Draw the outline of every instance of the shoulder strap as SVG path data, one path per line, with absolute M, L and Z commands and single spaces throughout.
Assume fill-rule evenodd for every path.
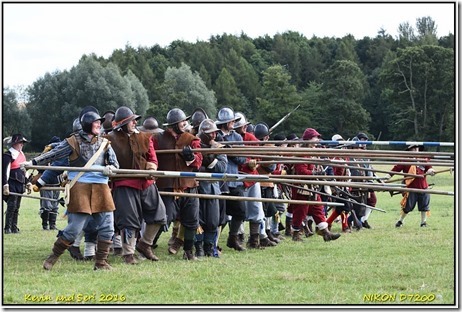
M 90 168 L 96 160 L 106 147 L 109 142 L 106 138 L 103 138 L 102 144 L 101 145 L 94 155 L 90 158 L 83 168 Z M 85 172 L 79 172 L 73 180 L 65 186 L 65 198 L 66 206 L 69 202 L 70 195 L 69 191 L 78 180 L 84 173 Z

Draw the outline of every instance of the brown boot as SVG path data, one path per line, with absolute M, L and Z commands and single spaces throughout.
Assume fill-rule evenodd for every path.
M 99 240 L 97 243 L 97 247 L 95 257 L 95 261 L 94 270 L 111 270 L 112 268 L 107 261 L 110 247 L 111 247 L 112 243 L 112 241 L 103 241 Z
M 292 235 L 292 241 L 301 242 L 303 241 L 302 237 L 301 232 L 300 230 L 293 230 Z
M 335 233 L 331 233 L 326 227 L 325 229 L 317 231 L 317 234 L 322 236 L 325 242 L 338 239 L 341 235 L 342 234 Z
M 228 237 L 227 243 L 227 247 L 232 248 L 238 251 L 245 251 L 246 249 L 241 245 L 240 244 L 239 236 L 237 235 L 231 235 L 231 233 Z
M 138 263 L 133 254 L 126 254 L 128 255 L 123 255 L 124 262 L 127 264 L 133 265 L 138 264 Z
M 69 252 L 72 258 L 78 261 L 83 261 L 84 259 L 83 255 L 82 255 L 79 247 L 75 246 L 70 246 L 68 249 Z
M 43 268 L 46 270 L 51 270 L 53 266 L 57 261 L 60 256 L 72 245 L 72 242 L 69 242 L 65 240 L 60 237 L 58 237 L 58 238 L 55 242 L 53 247 L 52 250 L 53 253 L 49 255 L 47 259 L 45 260 L 43 264 Z
M 188 260 L 194 261 L 199 259 L 193 254 L 192 250 L 185 250 L 183 255 L 183 259 Z
M 252 249 L 256 249 L 260 248 L 259 230 L 260 224 L 258 223 L 251 222 L 249 223 L 250 231 L 250 235 L 249 239 L 247 243 L 247 247 Z
M 178 250 L 183 246 L 184 241 L 178 238 L 175 238 L 172 245 L 169 246 L 168 251 L 169 253 L 174 255 L 177 254 Z
M 153 261 L 159 261 L 159 259 L 152 251 L 151 246 L 147 244 L 141 240 L 139 240 L 136 246 L 136 250 L 146 258 Z
M 276 243 L 272 241 L 267 237 L 263 238 L 261 238 L 260 241 L 260 246 L 263 247 L 272 247 L 277 246 L 277 243 Z
M 179 231 L 180 223 L 176 221 L 173 226 L 172 231 L 171 237 L 170 237 L 168 241 L 168 245 L 169 247 L 173 244 L 174 244 L 176 238 L 177 238 Z
M 280 240 L 274 236 L 272 232 L 270 230 L 266 230 L 266 234 L 267 234 L 269 240 L 277 244 L 281 243 L 280 242 Z

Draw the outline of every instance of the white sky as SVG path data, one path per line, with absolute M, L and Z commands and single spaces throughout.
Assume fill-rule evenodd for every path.
M 272 36 L 289 30 L 301 33 L 308 38 L 315 37 L 342 37 L 351 33 L 357 40 L 367 36 L 374 38 L 382 27 L 389 34 L 396 38 L 399 24 L 407 22 L 415 28 L 416 18 L 429 16 L 436 22 L 438 37 L 455 34 L 456 16 L 456 3 L 374 3 L 300 3 L 294 4 L 278 3 L 216 3 L 212 4 L 184 3 L 168 3 L 164 4 L 150 3 L 106 3 L 102 4 L 86 3 L 2 3 L 3 15 L 2 35 L 3 39 L 2 56 L 3 87 L 28 86 L 48 72 L 68 70 L 77 64 L 82 55 L 93 53 L 106 58 L 116 49 L 124 49 L 127 43 L 134 47 L 150 47 L 156 44 L 165 47 L 175 40 L 194 42 L 198 40 L 206 41 L 213 35 L 231 34 L 238 35 L 242 32 L 252 38 L 267 35 Z

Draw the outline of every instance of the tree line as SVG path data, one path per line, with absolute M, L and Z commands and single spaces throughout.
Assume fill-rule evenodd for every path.
M 243 113 L 253 123 L 264 122 L 271 126 L 299 105 L 298 109 L 289 119 L 275 129 L 273 133 L 295 133 L 300 135 L 306 127 L 314 127 L 328 139 L 337 132 L 345 138 L 352 138 L 359 130 L 369 134 L 370 139 L 393 140 L 455 141 L 455 103 L 454 81 L 455 77 L 454 34 L 436 37 L 437 27 L 431 17 L 417 18 L 415 28 L 407 23 L 399 24 L 399 34 L 395 39 L 380 28 L 375 38 L 365 37 L 358 40 L 351 35 L 340 38 L 307 38 L 297 32 L 289 31 L 271 36 L 266 35 L 253 39 L 242 33 L 238 36 L 226 34 L 211 36 L 209 40 L 192 43 L 178 40 L 165 47 L 157 45 L 135 48 L 127 44 L 124 49 L 117 49 L 107 58 L 84 54 L 76 65 L 69 70 L 47 73 L 25 89 L 22 95 L 16 90 L 7 88 L 3 90 L 3 136 L 19 131 L 32 140 L 29 148 L 36 151 L 41 149 L 53 135 L 64 137 L 72 131 L 72 123 L 83 107 L 90 105 L 97 107 L 102 115 L 107 110 L 115 110 L 122 105 L 127 106 L 143 117 L 153 116 L 163 123 L 170 108 L 178 107 L 190 115 L 195 108 L 202 107 L 213 120 L 218 110 L 226 106 Z

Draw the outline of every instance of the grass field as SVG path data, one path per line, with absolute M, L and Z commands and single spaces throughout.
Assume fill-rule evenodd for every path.
M 56 231 L 42 231 L 39 213 L 39 200 L 24 199 L 20 212 L 19 223 L 21 234 L 3 235 L 3 305 L 61 304 L 188 305 L 220 304 L 225 305 L 278 305 L 295 308 L 288 305 L 305 305 L 309 307 L 324 305 L 342 306 L 357 305 L 451 305 L 457 304 L 456 289 L 456 249 L 457 245 L 456 232 L 455 196 L 431 195 L 431 216 L 427 219 L 428 227 L 420 228 L 420 214 L 416 209 L 408 215 L 402 228 L 394 228 L 399 212 L 400 195 L 392 196 L 387 192 L 378 192 L 378 207 L 384 209 L 386 213 L 374 211 L 368 221 L 373 228 L 342 235 L 340 239 L 327 243 L 319 236 L 313 236 L 300 243 L 285 239 L 277 247 L 260 250 L 249 250 L 239 253 L 226 247 L 227 227 L 219 240 L 224 252 L 221 258 L 208 258 L 201 261 L 189 262 L 182 260 L 181 252 L 174 256 L 167 254 L 167 242 L 170 233 L 163 235 L 155 252 L 160 258 L 159 262 L 143 261 L 135 266 L 125 265 L 120 257 L 110 256 L 112 271 L 93 271 L 93 262 L 75 262 L 66 251 L 51 271 L 43 270 L 42 265 L 56 238 Z M 428 178 L 430 183 L 435 183 L 434 189 L 449 191 L 454 191 L 455 178 L 447 172 Z M 67 220 L 59 218 L 57 228 L 64 228 Z M 333 232 L 340 231 L 340 226 L 334 223 Z M 60 215 L 65 211 L 60 206 Z

